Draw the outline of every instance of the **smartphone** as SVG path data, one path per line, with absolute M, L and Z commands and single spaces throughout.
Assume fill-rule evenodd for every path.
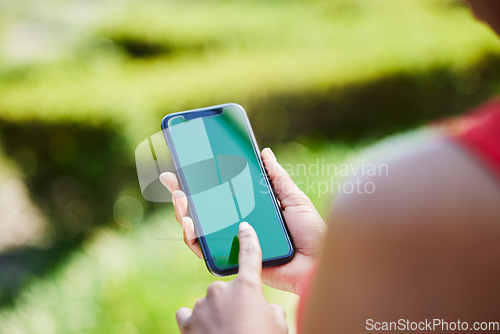
M 213 274 L 219 276 L 231 275 L 237 273 L 239 248 L 238 229 L 240 223 L 246 221 L 254 228 L 258 236 L 263 256 L 263 268 L 289 262 L 294 257 L 294 248 L 283 217 L 281 209 L 266 173 L 256 141 L 245 110 L 238 104 L 229 103 L 210 107 L 174 113 L 165 116 L 162 121 L 162 129 L 174 162 L 181 188 L 187 194 L 189 213 L 194 222 L 197 235 L 207 268 Z

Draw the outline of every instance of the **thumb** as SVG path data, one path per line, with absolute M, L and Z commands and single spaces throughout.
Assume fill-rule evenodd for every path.
M 239 257 L 239 277 L 243 277 L 250 280 L 255 280 L 256 282 L 260 282 L 260 278 L 262 267 L 262 255 L 260 246 L 256 232 L 248 222 L 242 222 L 239 226 L 239 232 L 238 234 L 240 246 Z
M 296 206 L 310 203 L 309 199 L 293 181 L 288 173 L 278 162 L 274 154 L 270 148 L 265 148 L 262 152 L 262 158 L 271 182 L 275 193 L 283 209 L 284 209 L 288 206 Z

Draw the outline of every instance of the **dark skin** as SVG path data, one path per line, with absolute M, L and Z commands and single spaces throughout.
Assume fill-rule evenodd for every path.
M 240 263 L 249 263 L 234 281 L 211 284 L 206 297 L 200 300 L 193 309 L 181 308 L 176 315 L 181 333 L 275 333 L 286 332 L 284 311 L 266 302 L 260 287 L 261 282 L 288 291 L 297 292 L 298 282 L 318 258 L 322 257 L 311 291 L 307 306 L 302 333 L 364 333 L 366 320 L 393 321 L 401 318 L 419 321 L 426 319 L 442 318 L 448 321 L 496 321 L 500 307 L 500 186 L 492 174 L 464 149 L 444 138 L 438 138 L 428 143 L 408 148 L 404 156 L 389 156 L 380 160 L 389 165 L 389 176 L 371 177 L 378 190 L 372 194 L 353 194 L 340 197 L 332 211 L 328 230 L 311 202 L 293 182 L 268 148 L 262 152 L 262 157 L 284 211 L 286 221 L 297 248 L 297 256 L 287 265 L 261 270 L 261 260 L 257 237 L 251 228 L 244 231 L 249 246 L 240 250 Z M 187 202 L 174 174 L 162 174 L 160 179 L 173 194 L 176 217 L 183 228 L 184 239 L 189 248 L 201 258 L 201 252 L 195 237 L 193 222 L 187 215 Z M 500 0 L 470 0 L 469 4 L 477 17 L 490 24 L 493 30 L 500 34 Z

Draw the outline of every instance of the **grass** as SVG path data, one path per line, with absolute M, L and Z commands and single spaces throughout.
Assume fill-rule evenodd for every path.
M 54 333 L 171 333 L 177 331 L 174 315 L 180 306 L 193 306 L 196 300 L 205 295 L 208 284 L 217 278 L 208 273 L 202 261 L 198 260 L 186 247 L 181 238 L 181 231 L 174 219 L 171 208 L 165 205 L 158 209 L 154 215 L 134 229 L 106 228 L 101 230 L 55 272 L 41 280 L 34 277 L 31 284 L 24 292 L 13 308 L 0 310 L 0 333 L 16 334 L 21 333 Z M 284 166 L 315 163 L 317 158 L 340 163 L 352 155 L 356 150 L 340 144 L 322 145 L 310 150 L 295 143 L 276 149 L 276 153 Z M 293 332 L 295 325 L 295 310 L 297 296 L 265 287 L 265 293 L 269 302 L 280 304 L 286 309 L 289 325 Z M 316 205 L 324 212 L 329 196 L 309 193 Z M 296 182 L 304 181 L 306 176 L 298 174 L 293 176 Z M 315 180 L 326 180 L 329 176 L 318 176 Z

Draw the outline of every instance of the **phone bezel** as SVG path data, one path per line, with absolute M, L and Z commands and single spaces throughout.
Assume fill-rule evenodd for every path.
M 288 262 L 293 258 L 295 251 L 292 239 L 289 232 L 279 203 L 275 194 L 262 160 L 259 148 L 257 143 L 245 109 L 237 103 L 229 103 L 219 105 L 196 109 L 172 113 L 165 116 L 162 121 L 161 125 L 165 139 L 170 150 L 180 184 L 182 190 L 188 195 L 189 191 L 186 180 L 179 161 L 176 149 L 168 129 L 168 123 L 170 119 L 181 116 L 189 120 L 201 117 L 210 117 L 222 113 L 223 109 L 228 108 L 236 108 L 242 113 L 247 131 L 249 137 L 256 157 L 264 177 L 268 191 L 272 198 L 276 213 L 278 217 L 289 247 L 289 252 L 282 256 L 266 259 L 262 262 L 263 268 L 284 264 Z M 191 196 L 187 196 L 189 213 L 194 222 L 196 231 L 207 268 L 211 273 L 217 276 L 226 276 L 238 273 L 238 265 L 224 269 L 218 268 L 213 260 L 205 236 L 197 232 L 203 230 L 196 212 L 196 209 L 192 201 Z

